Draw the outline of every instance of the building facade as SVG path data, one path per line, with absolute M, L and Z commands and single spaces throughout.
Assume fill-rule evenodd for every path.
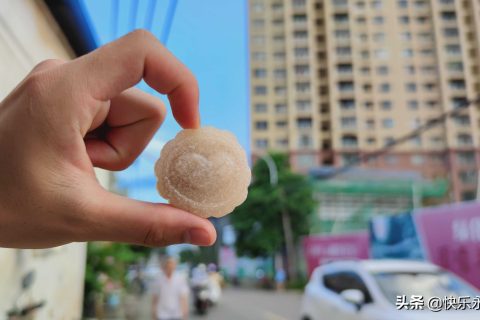
M 82 318 L 82 308 L 86 255 L 86 243 L 73 243 L 51 249 L 37 250 L 24 250 L 0 248 L 0 319 L 6 318 L 7 311 L 12 309 L 15 305 L 20 308 L 41 302 L 46 304 L 35 313 L 35 319 L 55 319 L 76 320 Z M 54 58 L 69 60 L 76 56 L 69 43 L 44 2 L 33 0 L 22 0 L 14 1 L 0 0 L 0 102 L 17 85 L 36 64 L 45 59 Z M 102 170 L 96 170 L 97 176 L 100 183 L 105 187 L 109 188 L 110 173 Z M 22 279 L 29 273 L 33 274 L 33 283 L 27 290 L 22 290 Z
M 251 148 L 258 153 L 268 149 L 289 152 L 293 167 L 299 171 L 307 171 L 311 168 L 324 165 L 341 166 L 361 155 L 378 150 L 390 142 L 463 103 L 467 99 L 475 99 L 480 93 L 480 0 L 249 0 L 251 120 Z M 370 168 L 412 170 L 421 172 L 426 179 L 447 178 L 450 182 L 450 200 L 467 200 L 475 197 L 480 160 L 479 145 L 479 105 L 465 109 L 461 116 L 449 119 L 416 138 L 396 147 L 393 151 L 363 165 Z

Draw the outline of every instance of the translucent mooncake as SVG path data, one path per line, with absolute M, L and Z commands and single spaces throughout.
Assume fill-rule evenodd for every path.
M 157 188 L 161 196 L 166 199 L 174 206 L 202 217 L 220 217 L 232 212 L 234 208 L 244 202 L 247 196 L 247 191 L 251 178 L 251 172 L 248 165 L 246 153 L 240 145 L 234 135 L 229 132 L 210 127 L 196 129 L 187 129 L 182 131 L 172 140 L 167 143 L 162 150 L 159 160 L 155 163 L 155 173 L 158 179 Z

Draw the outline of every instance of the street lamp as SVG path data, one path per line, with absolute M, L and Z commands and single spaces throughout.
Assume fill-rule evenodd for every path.
M 290 279 L 296 278 L 297 274 L 296 262 L 295 255 L 295 248 L 293 238 L 293 234 L 292 230 L 290 217 L 287 211 L 282 207 L 281 217 L 282 215 L 282 224 L 285 242 L 286 255 L 287 259 L 287 273 Z M 252 150 L 252 154 L 257 156 L 264 161 L 267 165 L 269 172 L 270 185 L 274 188 L 278 185 L 278 168 L 270 154 L 266 152 L 259 153 Z M 283 197 L 283 190 L 280 191 Z

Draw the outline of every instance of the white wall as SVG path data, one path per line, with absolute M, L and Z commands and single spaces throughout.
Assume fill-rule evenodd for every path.
M 31 270 L 35 270 L 35 279 L 34 284 L 27 294 L 22 297 L 21 303 L 35 302 L 45 300 L 47 305 L 37 313 L 35 319 L 80 319 L 83 293 L 83 282 L 85 269 L 86 247 L 84 243 L 77 243 L 47 250 L 26 250 L 0 249 L 0 319 L 4 319 L 6 310 L 10 308 L 17 296 L 20 289 L 20 280 L 25 273 Z M 73 54 L 58 27 L 55 23 L 42 1 L 28 0 L 0 0 L 0 100 L 4 98 L 35 64 L 45 59 L 52 58 L 70 59 Z M 96 172 L 103 185 L 108 186 L 109 173 L 100 170 Z

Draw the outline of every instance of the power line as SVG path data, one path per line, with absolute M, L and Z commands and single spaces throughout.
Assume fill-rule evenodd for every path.
M 148 4 L 148 7 L 146 12 L 145 21 L 145 26 L 144 26 L 146 30 L 152 31 L 153 21 L 154 16 L 156 8 L 157 0 L 150 0 Z
M 131 30 L 135 29 L 136 25 L 136 21 L 137 17 L 138 7 L 139 1 L 137 0 L 131 0 L 130 17 L 130 30 Z
M 444 122 L 449 118 L 458 116 L 472 105 L 480 104 L 480 95 L 476 99 L 461 101 L 454 109 L 450 110 L 435 118 L 430 119 L 426 123 L 421 125 L 417 128 L 409 133 L 388 143 L 382 148 L 376 151 L 370 153 L 362 154 L 352 161 L 326 175 L 324 179 L 329 179 L 346 172 L 366 162 L 379 157 L 391 151 L 396 146 L 412 139 L 422 134 L 426 131 Z
M 178 4 L 178 0 L 170 0 L 168 6 L 164 24 L 162 30 L 160 41 L 166 46 L 169 36 L 171 28 L 175 14 L 177 5 Z
M 112 15 L 112 23 L 111 27 L 112 35 L 112 39 L 116 39 L 117 38 L 118 30 L 119 10 L 119 0 L 112 0 L 111 5 L 112 3 L 112 11 L 111 9 Z

